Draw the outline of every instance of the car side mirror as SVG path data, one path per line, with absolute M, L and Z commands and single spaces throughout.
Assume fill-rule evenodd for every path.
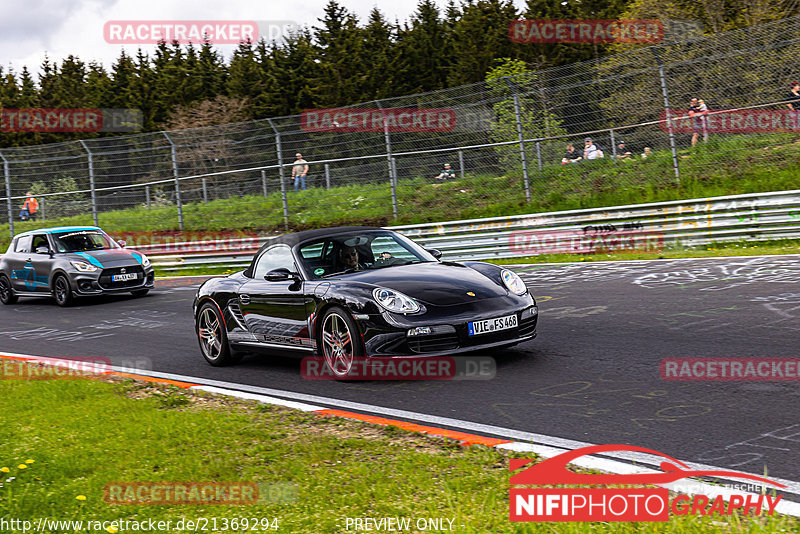
M 268 272 L 264 277 L 265 280 L 270 281 L 278 281 L 299 280 L 299 276 L 298 273 L 291 272 L 288 268 L 279 268 Z
M 426 249 L 426 251 L 432 255 L 435 259 L 439 260 L 442 256 L 442 252 L 437 249 Z
M 48 247 L 44 246 L 40 246 L 35 249 L 36 254 L 50 254 L 50 251 Z
M 125 248 L 127 244 L 128 243 L 124 240 L 120 240 L 116 242 L 123 248 Z

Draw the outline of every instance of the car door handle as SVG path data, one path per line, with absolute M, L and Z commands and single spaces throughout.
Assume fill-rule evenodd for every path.
M 240 302 L 245 305 L 250 304 L 251 300 L 250 296 L 247 294 L 241 294 L 239 298 L 240 298 Z

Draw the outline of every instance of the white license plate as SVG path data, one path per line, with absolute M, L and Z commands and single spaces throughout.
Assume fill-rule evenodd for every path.
M 112 281 L 115 282 L 123 281 L 134 280 L 138 278 L 138 273 L 127 273 L 129 274 L 124 274 L 112 275 Z
M 469 322 L 467 323 L 468 329 L 468 333 L 470 336 L 488 333 L 514 328 L 518 326 L 517 315 L 512 315 L 479 321 Z

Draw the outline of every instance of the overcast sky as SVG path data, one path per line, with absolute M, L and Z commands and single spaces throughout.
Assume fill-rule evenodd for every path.
M 139 45 L 109 44 L 104 40 L 103 25 L 110 20 L 214 20 L 293 21 L 306 25 L 316 25 L 328 0 L 225 0 L 221 1 L 185 0 L 0 0 L 0 62 L 5 72 L 10 66 L 18 73 L 25 65 L 35 74 L 46 55 L 52 60 L 59 61 L 73 53 L 86 63 L 94 59 L 109 69 L 122 48 L 134 55 Z M 406 21 L 416 8 L 418 0 L 341 0 L 341 4 L 358 15 L 360 21 L 364 21 L 373 7 L 377 6 L 390 21 Z M 228 60 L 234 45 L 218 46 Z M 148 52 L 154 48 L 148 44 L 140 46 Z M 447 0 L 436 0 L 442 9 Z M 519 9 L 525 0 L 514 0 Z

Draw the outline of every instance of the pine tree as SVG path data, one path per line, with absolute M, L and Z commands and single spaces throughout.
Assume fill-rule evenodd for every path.
M 411 18 L 410 25 L 406 24 L 398 37 L 398 61 L 395 94 L 406 94 L 430 91 L 447 87 L 448 72 L 453 61 L 452 52 L 448 47 L 447 29 L 434 0 L 421 0 Z

